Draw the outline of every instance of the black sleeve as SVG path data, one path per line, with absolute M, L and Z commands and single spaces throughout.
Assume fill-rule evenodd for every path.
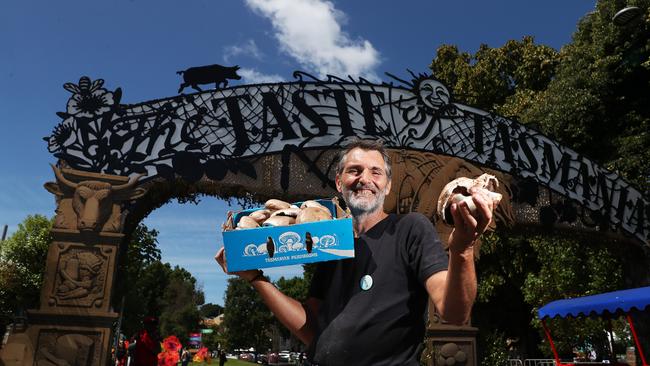
M 436 231 L 432 224 L 424 215 L 417 213 L 412 213 L 407 215 L 407 221 L 409 224 L 407 228 L 407 241 L 406 246 L 409 267 L 423 285 L 432 274 L 448 269 L 448 256 Z

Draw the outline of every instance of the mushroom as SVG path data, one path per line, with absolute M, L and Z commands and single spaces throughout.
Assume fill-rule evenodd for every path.
M 317 207 L 308 207 L 301 209 L 299 213 L 296 218 L 296 224 L 326 220 L 332 219 L 332 216 L 329 210 L 325 210 L 321 208 Z
M 268 209 L 273 211 L 278 210 L 289 208 L 291 207 L 291 204 L 287 203 L 287 202 L 276 199 L 268 199 L 270 200 L 266 201 L 264 206 Z
M 242 216 L 239 220 L 239 221 L 237 225 L 237 229 L 242 229 L 255 228 L 260 226 L 258 222 L 254 219 L 249 216 Z
M 325 206 L 318 202 L 314 200 L 307 200 L 302 203 L 300 207 L 302 209 L 309 207 L 316 207 L 329 211 L 329 209 Z
M 492 175 L 488 174 L 484 174 L 475 179 L 472 179 L 464 177 L 460 177 L 447 184 L 442 190 L 438 200 L 437 211 L 438 215 L 442 218 L 443 222 L 448 225 L 453 225 L 453 219 L 450 207 L 454 203 L 466 202 L 471 214 L 475 216 L 477 213 L 477 208 L 469 192 L 470 188 L 479 188 L 485 190 L 488 196 L 493 202 L 495 207 L 498 205 L 502 197 L 501 194 L 494 192 L 498 186 L 498 180 Z
M 262 209 L 253 212 L 248 215 L 250 217 L 256 221 L 256 222 L 261 223 L 265 220 L 269 218 L 272 212 L 268 209 Z
M 288 216 L 277 215 L 269 218 L 270 219 L 265 220 L 262 226 L 286 226 L 291 225 L 295 223 L 295 218 L 290 216 Z
M 289 216 L 294 218 L 298 216 L 298 215 L 301 211 L 301 209 L 297 208 L 286 208 L 284 209 L 278 210 L 273 212 L 270 216 L 272 217 L 277 216 Z

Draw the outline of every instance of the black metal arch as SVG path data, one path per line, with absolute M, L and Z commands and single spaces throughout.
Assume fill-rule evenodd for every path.
M 191 183 L 205 175 L 216 182 L 223 179 L 228 171 L 237 171 L 254 178 L 257 174 L 253 165 L 243 159 L 281 153 L 288 154 L 314 149 L 335 149 L 351 136 L 383 140 L 388 148 L 418 150 L 457 157 L 522 178 L 531 179 L 597 213 L 613 227 L 622 229 L 647 244 L 650 233 L 650 203 L 640 192 L 618 176 L 539 132 L 509 119 L 454 102 L 448 89 L 441 83 L 426 75 L 417 75 L 410 82 L 393 77 L 398 83 L 375 84 L 363 79 L 342 79 L 331 75 L 322 80 L 303 72 L 294 72 L 295 81 L 271 84 L 246 85 L 187 94 L 135 104 L 121 104 L 121 88 L 111 91 L 103 87 L 104 81 L 82 77 L 78 84 L 66 83 L 63 87 L 72 93 L 65 112 L 56 113 L 63 119 L 46 139 L 50 152 L 76 169 L 119 175 L 146 174 L 144 181 L 158 177 L 172 178 L 177 175 Z

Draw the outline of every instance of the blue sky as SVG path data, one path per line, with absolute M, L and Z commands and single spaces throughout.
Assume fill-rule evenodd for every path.
M 569 42 L 579 19 L 594 8 L 595 1 L 523 1 L 519 0 L 395 1 L 364 0 L 327 2 L 319 0 L 193 0 L 189 1 L 151 0 L 88 1 L 4 0 L 0 6 L 0 225 L 8 224 L 10 235 L 28 214 L 54 215 L 54 197 L 43 189 L 43 183 L 54 180 L 48 164 L 55 162 L 43 140 L 60 120 L 54 113 L 64 111 L 70 94 L 61 87 L 66 82 L 77 82 L 81 76 L 105 79 L 105 87 L 111 90 L 122 87 L 124 104 L 174 96 L 181 81 L 176 71 L 207 64 L 241 65 L 243 79 L 230 85 L 285 80 L 291 80 L 293 70 L 302 70 L 316 75 L 363 76 L 377 81 L 385 80 L 384 71 L 407 77 L 406 69 L 424 73 L 441 44 L 454 44 L 464 51 L 474 52 L 482 42 L 496 48 L 508 41 L 532 34 L 538 43 L 558 48 Z M 226 277 L 211 259 L 222 243 L 219 229 L 227 209 L 237 209 L 218 199 L 205 197 L 199 205 L 171 203 L 153 212 L 145 221 L 148 227 L 159 230 L 159 244 L 165 261 L 188 269 L 203 287 L 208 302 L 223 304 Z M 301 274 L 300 267 L 284 267 L 268 271 L 273 279 Z

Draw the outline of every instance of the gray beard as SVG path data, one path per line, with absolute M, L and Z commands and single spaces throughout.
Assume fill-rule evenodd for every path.
M 342 192 L 344 200 L 347 206 L 350 210 L 353 217 L 357 218 L 366 216 L 370 214 L 374 213 L 379 210 L 383 210 L 383 208 L 385 197 L 385 190 L 380 192 L 376 193 L 376 198 L 373 200 L 369 200 L 362 198 L 357 198 L 354 194 L 354 190 L 349 190 L 346 188 L 342 188 Z

